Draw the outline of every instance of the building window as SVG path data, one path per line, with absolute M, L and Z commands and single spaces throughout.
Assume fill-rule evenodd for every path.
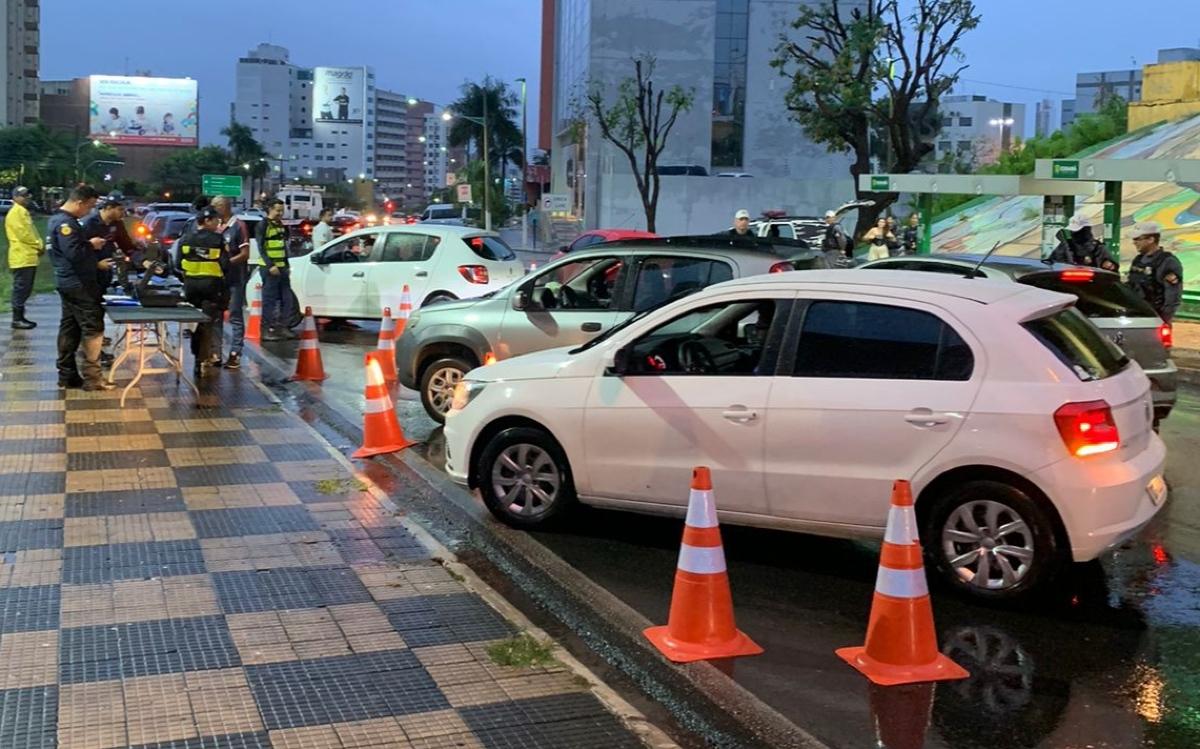
M 959 153 L 969 153 L 972 149 L 972 145 L 971 141 L 957 141 L 957 149 Z
M 952 146 L 952 142 L 948 140 L 944 140 L 938 142 L 938 150 L 942 152 L 947 152 L 951 150 Z
M 714 67 L 711 162 L 714 167 L 741 167 L 744 158 L 745 100 L 746 92 L 749 0 L 717 0 Z
M 959 116 L 959 127 L 971 127 L 973 124 L 973 117 L 965 117 Z

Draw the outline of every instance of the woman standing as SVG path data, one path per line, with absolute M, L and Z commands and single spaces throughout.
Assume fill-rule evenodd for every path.
M 888 218 L 881 216 L 874 227 L 867 231 L 863 238 L 869 245 L 867 260 L 872 261 L 886 258 L 890 256 L 889 246 L 898 245 L 897 236 L 888 228 Z

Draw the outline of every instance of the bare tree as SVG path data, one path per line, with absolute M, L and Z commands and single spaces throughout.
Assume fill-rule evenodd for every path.
M 642 202 L 648 231 L 656 232 L 656 216 L 660 187 L 658 160 L 666 145 L 666 141 L 680 114 L 689 110 L 694 102 L 694 91 L 676 85 L 664 90 L 654 84 L 655 59 L 651 56 L 633 58 L 634 75 L 617 84 L 615 98 L 609 104 L 602 85 L 593 84 L 586 98 L 588 115 L 597 125 L 603 138 L 616 146 L 628 159 Z
M 857 236 L 897 199 L 897 194 L 858 190 L 857 176 L 871 172 L 871 132 L 878 131 L 886 149 L 885 172 L 910 173 L 934 147 L 928 131 L 938 129 L 940 99 L 958 80 L 965 67 L 958 46 L 964 34 L 977 26 L 980 17 L 972 0 L 906 0 L 910 12 L 901 11 L 899 0 L 828 0 L 819 5 L 802 7 L 791 27 L 800 33 L 801 40 L 782 34 L 772 63 L 792 84 L 785 98 L 792 115 L 810 138 L 834 151 L 850 151 L 854 158 L 850 170 L 859 198 L 875 200 L 874 209 L 859 211 Z

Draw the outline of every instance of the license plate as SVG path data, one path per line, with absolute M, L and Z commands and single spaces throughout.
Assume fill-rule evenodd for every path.
M 1147 485 L 1146 490 L 1152 501 L 1156 505 L 1161 505 L 1165 499 L 1167 494 L 1167 486 L 1162 476 L 1156 476 Z

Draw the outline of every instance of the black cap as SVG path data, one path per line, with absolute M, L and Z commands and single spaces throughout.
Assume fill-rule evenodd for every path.
M 114 206 L 124 206 L 124 201 L 123 196 L 119 193 L 112 193 L 101 198 L 98 202 L 98 208 L 102 209 Z
M 213 219 L 219 219 L 220 216 L 216 210 L 210 206 L 206 206 L 198 211 L 196 215 L 197 222 L 201 222 Z

